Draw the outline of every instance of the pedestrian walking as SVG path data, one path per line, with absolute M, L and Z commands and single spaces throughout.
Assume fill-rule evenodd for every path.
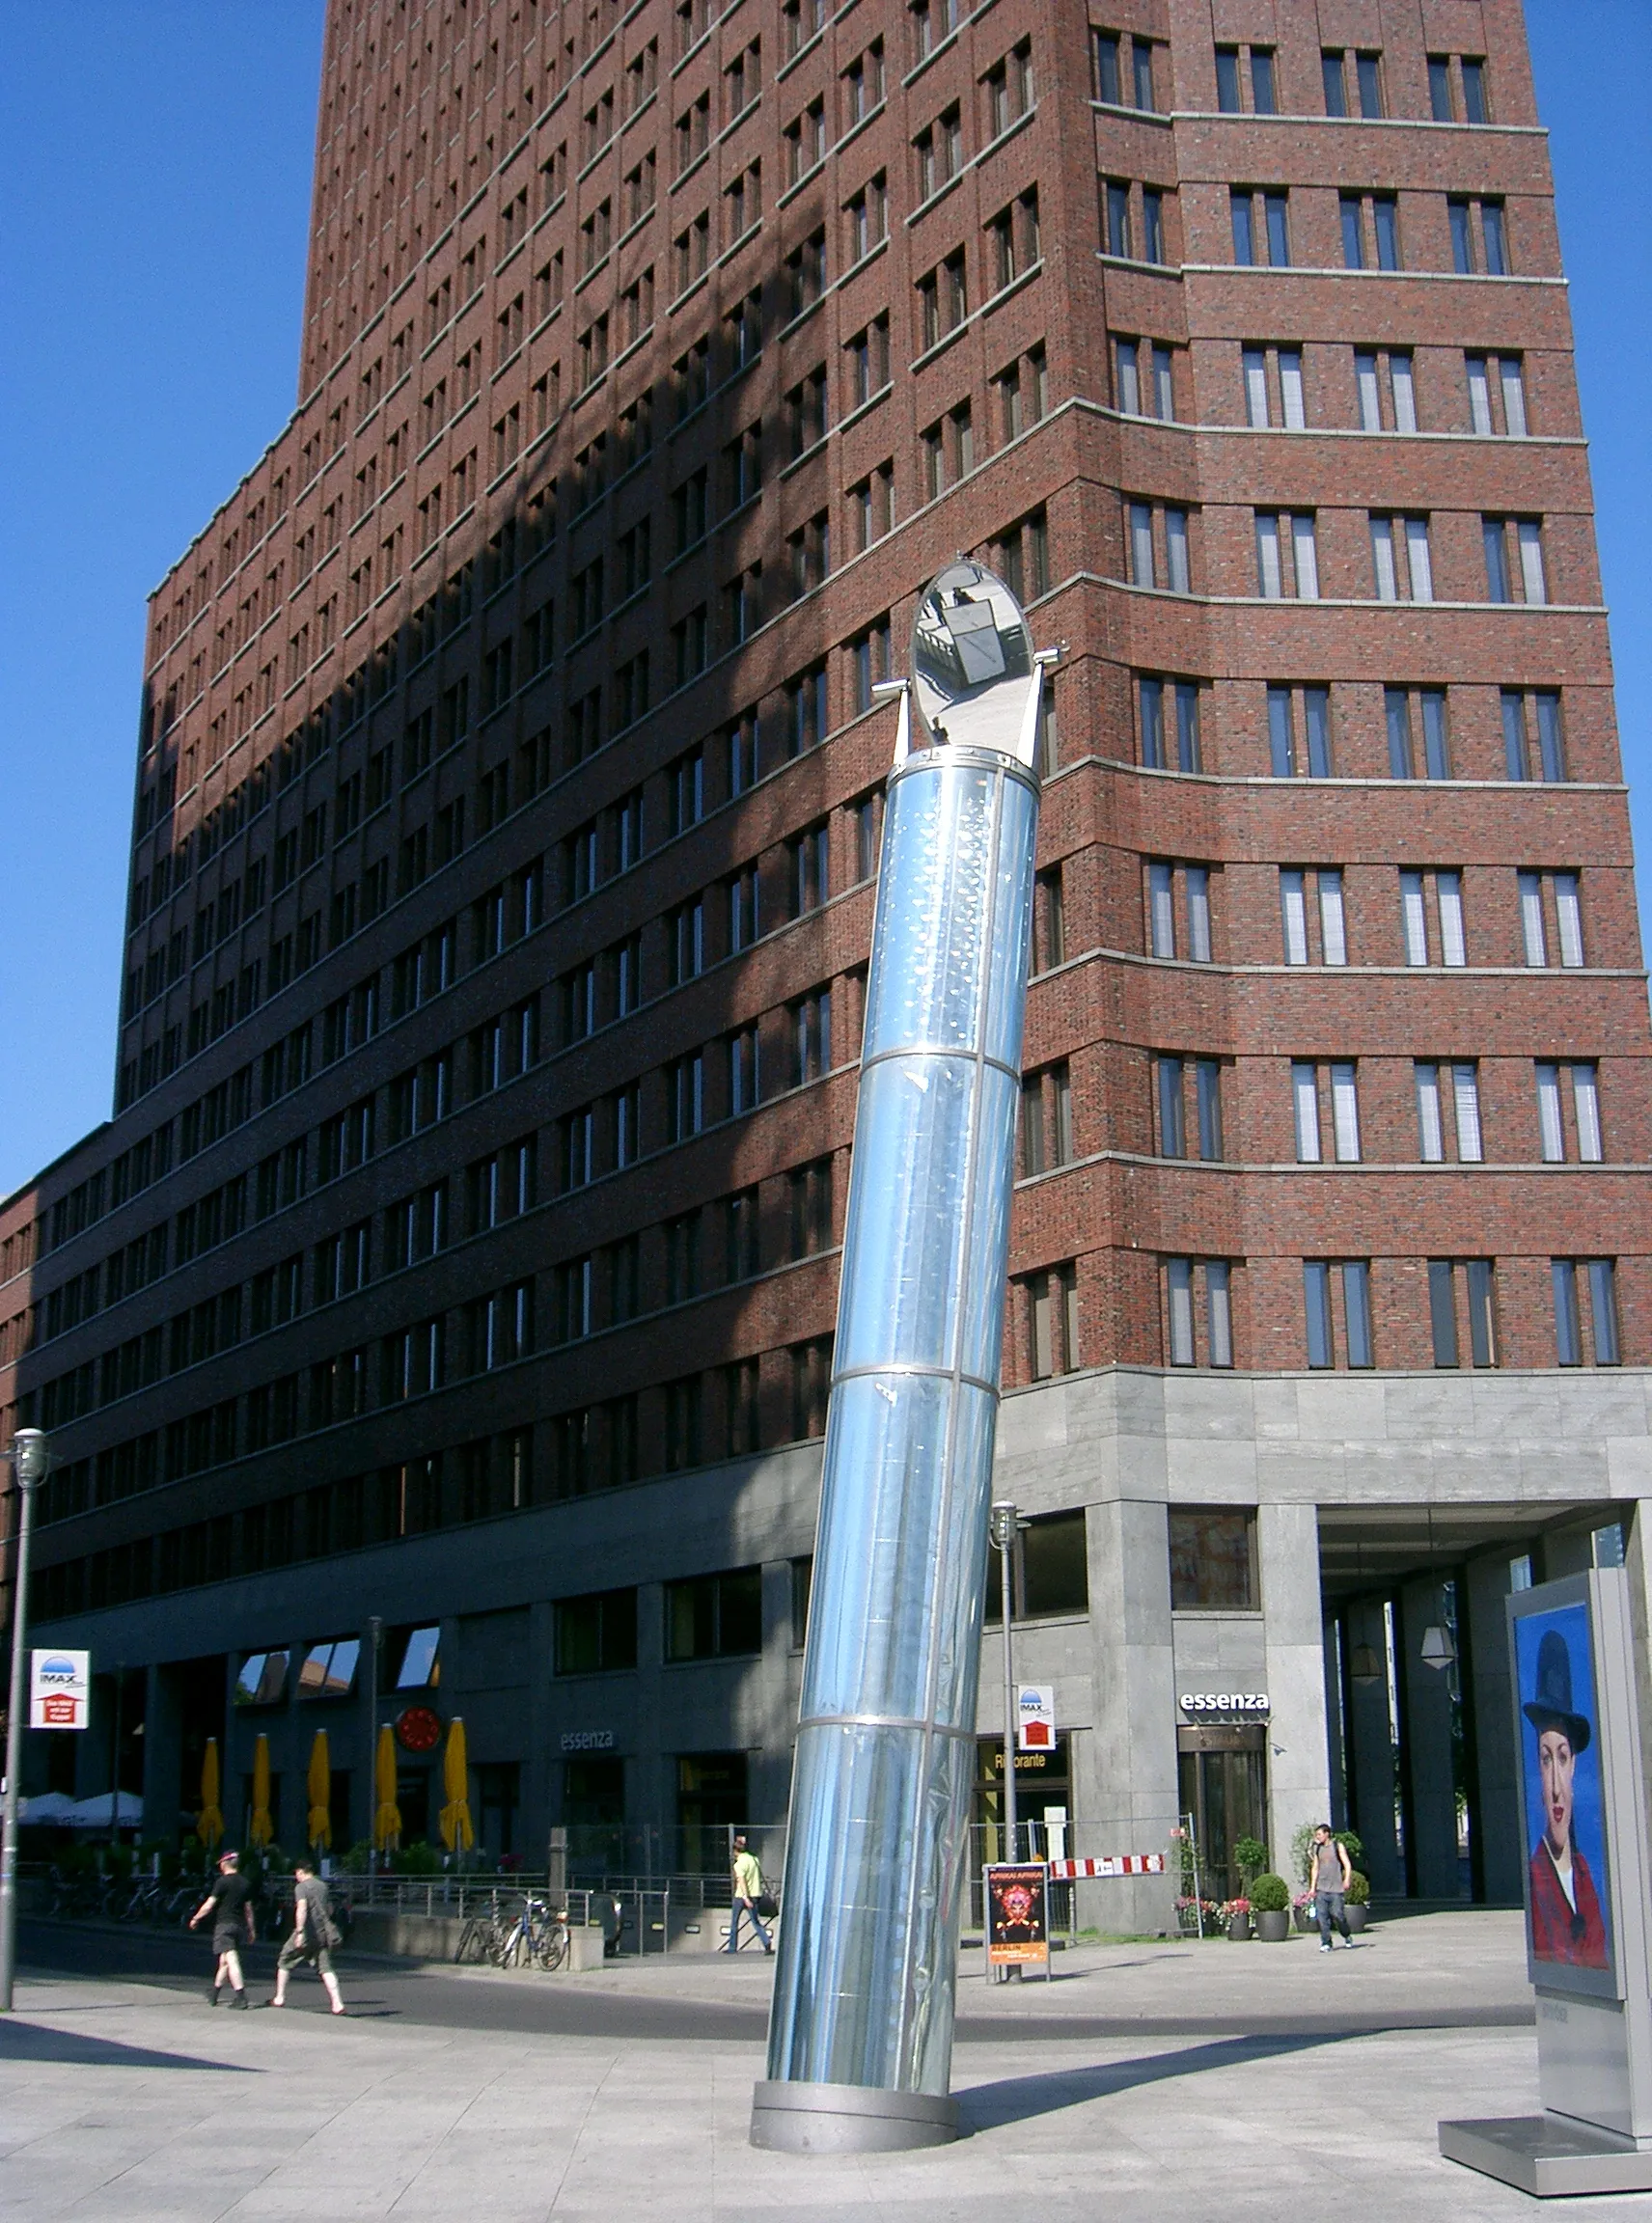
M 731 1913 L 727 1951 L 733 1954 L 739 1950 L 739 1927 L 742 1910 L 746 1913 L 765 1955 L 772 1955 L 772 1941 L 759 1917 L 757 1902 L 764 1892 L 760 1866 L 756 1856 L 748 1850 L 746 1836 L 737 1834 L 733 1839 Z
M 256 1938 L 249 1882 L 239 1872 L 238 1852 L 231 1851 L 220 1855 L 218 1874 L 209 1892 L 190 1919 L 189 1928 L 199 1927 L 210 1911 L 212 1918 L 212 1947 L 215 1958 L 214 1980 L 207 1995 L 209 2005 L 217 2006 L 219 1990 L 227 1980 L 232 1988 L 232 2005 L 245 2010 L 247 2003 L 238 1947 L 243 1927 L 248 1944 Z
M 294 1927 L 278 1955 L 275 1991 L 268 2003 L 272 2008 L 284 2008 L 290 1970 L 304 1960 L 313 1963 L 328 1994 L 331 2014 L 341 2016 L 345 2012 L 330 1951 L 341 1942 L 341 1935 L 332 1915 L 328 1883 L 306 1862 L 295 1862 Z
M 1345 1910 L 1345 1897 L 1353 1873 L 1346 1846 L 1333 1838 L 1330 1824 L 1321 1824 L 1314 1831 L 1311 1852 L 1314 1906 L 1321 1936 L 1321 1952 L 1333 1951 L 1333 1929 L 1338 1930 L 1346 1945 L 1353 1944 Z

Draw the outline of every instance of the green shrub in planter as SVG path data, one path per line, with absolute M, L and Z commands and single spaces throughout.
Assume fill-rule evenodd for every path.
M 1289 1889 L 1283 1879 L 1276 1875 L 1265 1873 L 1256 1876 L 1252 1882 L 1249 1895 L 1254 1912 L 1287 1912 L 1290 1905 Z
M 1243 1878 L 1253 1877 L 1265 1868 L 1268 1855 L 1266 1845 L 1253 1836 L 1246 1835 L 1238 1838 L 1232 1847 L 1233 1856 Z
M 1368 1879 L 1356 1869 L 1351 1875 L 1345 1895 L 1346 1906 L 1367 1906 L 1370 1898 L 1370 1889 Z

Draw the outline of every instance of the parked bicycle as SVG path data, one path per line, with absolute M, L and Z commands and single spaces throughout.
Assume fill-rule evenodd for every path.
M 502 1968 L 532 1965 L 553 1972 L 566 1962 L 570 1948 L 570 1935 L 565 1909 L 553 1914 L 546 1901 L 528 1895 L 509 1918 L 501 1911 L 498 1894 L 494 1892 L 488 1911 L 474 1913 L 465 1923 L 454 1959 L 462 1963 L 488 1964 Z

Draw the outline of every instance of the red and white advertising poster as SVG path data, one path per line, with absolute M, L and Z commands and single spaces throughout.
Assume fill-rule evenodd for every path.
M 89 1651 L 55 1649 L 31 1652 L 30 1708 L 29 1724 L 32 1728 L 83 1731 L 88 1727 L 91 1671 Z

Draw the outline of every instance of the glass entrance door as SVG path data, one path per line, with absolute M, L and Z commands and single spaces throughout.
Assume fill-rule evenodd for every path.
M 1219 1900 L 1238 1896 L 1242 1881 L 1231 1849 L 1246 1835 L 1266 1842 L 1265 1753 L 1258 1743 L 1249 1749 L 1182 1749 L 1178 1759 L 1179 1794 L 1182 1812 L 1192 1817 L 1204 1893 Z

